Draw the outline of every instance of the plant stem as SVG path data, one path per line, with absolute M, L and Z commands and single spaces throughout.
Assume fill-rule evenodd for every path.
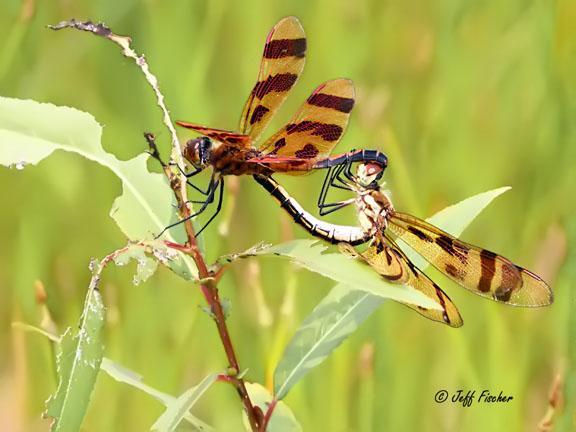
M 211 281 L 199 284 L 202 292 L 210 308 L 214 320 L 229 363 L 229 368 L 232 370 L 230 382 L 234 385 L 242 401 L 246 413 L 252 429 L 255 432 L 260 430 L 260 421 L 252 404 L 243 380 L 234 376 L 240 372 L 240 367 L 232 342 L 228 329 L 224 312 L 217 287 L 213 278 Z M 189 254 L 195 262 L 197 266 L 200 280 L 211 278 L 211 276 L 204 259 L 198 248 L 191 221 L 184 222 L 188 236 L 188 240 L 185 248 L 178 247 L 178 249 Z M 185 206 L 180 206 L 182 218 L 186 218 L 189 214 L 189 209 Z M 178 192 L 174 191 L 178 197 Z
M 263 420 L 259 432 L 265 432 L 272 415 L 278 401 L 275 399 L 273 399 L 268 406 L 268 408 L 266 412 Z
M 186 186 L 186 178 L 180 170 L 163 164 L 164 170 L 176 197 L 181 218 L 185 220 L 184 224 L 187 236 L 187 244 L 176 247 L 174 243 L 166 242 L 166 245 L 189 255 L 194 261 L 198 269 L 200 280 L 208 280 L 210 281 L 200 283 L 200 287 L 213 315 L 216 326 L 229 363 L 231 382 L 235 387 L 241 399 L 252 430 L 256 432 L 260 430 L 261 417 L 252 404 L 243 380 L 235 376 L 241 371 L 229 333 L 223 309 L 216 284 L 214 279 L 209 280 L 211 276 L 205 261 L 198 247 L 193 227 L 190 218 L 191 210 L 188 205 Z M 183 158 L 178 139 L 156 77 L 150 70 L 144 56 L 136 53 L 131 46 L 132 38 L 125 36 L 121 36 L 114 33 L 103 23 L 96 24 L 92 22 L 81 22 L 71 19 L 48 27 L 54 30 L 69 28 L 89 32 L 95 35 L 106 38 L 121 47 L 124 56 L 133 60 L 140 69 L 156 95 L 157 103 L 163 113 L 163 121 L 170 134 L 172 146 L 171 161 L 178 166 L 183 166 Z M 154 136 L 150 134 L 146 136 L 149 144 L 154 144 Z M 106 257 L 104 261 L 110 257 Z
M 240 372 L 240 367 L 227 326 L 225 314 L 220 299 L 215 279 L 209 270 L 198 246 L 190 216 L 190 208 L 185 204 L 186 180 L 182 173 L 172 171 L 168 166 L 163 165 L 164 169 L 177 200 L 180 216 L 184 220 L 184 225 L 187 235 L 187 243 L 183 246 L 166 241 L 166 245 L 189 255 L 194 261 L 197 267 L 199 279 L 206 282 L 199 283 L 201 290 L 209 306 L 228 360 L 231 371 L 231 383 L 235 386 L 244 406 L 251 428 L 255 432 L 260 430 L 260 417 L 252 404 L 243 379 L 234 376 Z M 153 136 L 148 136 L 149 142 L 153 142 Z

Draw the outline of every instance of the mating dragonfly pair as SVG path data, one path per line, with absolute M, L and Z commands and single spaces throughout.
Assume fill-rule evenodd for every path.
M 195 169 L 186 176 L 190 179 L 208 167 L 212 167 L 212 175 L 206 191 L 189 181 L 190 186 L 205 196 L 200 207 L 190 218 L 204 212 L 212 202 L 217 201 L 216 211 L 198 233 L 202 232 L 221 210 L 225 175 L 250 175 L 274 197 L 296 222 L 315 236 L 332 243 L 339 243 L 341 251 L 368 264 L 387 281 L 408 285 L 420 291 L 439 305 L 441 310 L 429 309 L 406 304 L 426 317 L 456 327 L 462 325 L 462 319 L 456 307 L 442 289 L 416 267 L 397 245 L 396 240 L 400 239 L 414 249 L 441 272 L 462 286 L 484 297 L 508 304 L 520 306 L 543 306 L 552 303 L 552 292 L 546 283 L 535 274 L 494 253 L 463 242 L 434 226 L 414 216 L 396 212 L 388 196 L 378 183 L 388 164 L 385 154 L 374 150 L 358 150 L 335 156 L 329 155 L 345 131 L 355 100 L 353 83 L 346 79 L 331 80 L 317 87 L 287 124 L 258 148 L 254 145 L 297 81 L 304 67 L 306 48 L 304 29 L 295 17 L 286 17 L 276 24 L 267 37 L 257 82 L 250 94 L 242 113 L 238 133 L 185 122 L 176 123 L 200 133 L 202 137 L 188 141 L 183 151 L 184 156 Z M 275 173 L 302 174 L 318 169 L 326 169 L 327 173 L 318 202 L 321 216 L 352 204 L 357 207 L 359 227 L 335 225 L 319 220 L 305 210 L 270 176 Z M 354 193 L 352 198 L 334 203 L 325 203 L 329 188 L 345 189 Z M 363 252 L 358 252 L 352 247 L 369 242 L 369 247 Z

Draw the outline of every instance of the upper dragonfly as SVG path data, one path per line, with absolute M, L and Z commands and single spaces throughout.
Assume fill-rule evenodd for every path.
M 192 217 L 204 210 L 214 198 L 215 192 L 220 185 L 217 213 L 221 208 L 223 176 L 231 175 L 258 174 L 268 176 L 276 172 L 299 174 L 316 169 L 326 168 L 351 162 L 373 162 L 385 169 L 388 160 L 383 153 L 373 150 L 357 150 L 332 157 L 328 156 L 345 132 L 355 100 L 353 81 L 346 79 L 337 79 L 326 82 L 317 87 L 286 125 L 256 148 L 255 144 L 280 107 L 299 78 L 305 64 L 306 43 L 305 32 L 296 17 L 286 17 L 279 21 L 267 36 L 257 81 L 249 96 L 242 113 L 238 132 L 216 129 L 182 121 L 175 122 L 181 126 L 198 132 L 204 136 L 187 142 L 182 154 L 195 168 L 187 177 L 196 175 L 208 166 L 213 167 L 213 174 L 206 192 L 194 187 L 207 196 L 201 208 Z
M 314 235 L 332 243 L 338 243 L 342 251 L 367 263 L 387 281 L 410 286 L 422 292 L 439 306 L 441 310 L 427 309 L 409 304 L 405 304 L 428 318 L 455 327 L 461 326 L 463 321 L 456 307 L 445 292 L 413 264 L 398 245 L 398 239 L 412 248 L 443 274 L 470 291 L 487 298 L 511 305 L 528 307 L 550 305 L 553 300 L 552 290 L 539 276 L 513 263 L 506 258 L 495 253 L 464 242 L 434 226 L 414 216 L 396 211 L 387 193 L 378 182 L 382 174 L 379 165 L 369 163 L 358 165 L 355 175 L 351 173 L 350 164 L 333 168 L 328 172 L 318 203 L 322 215 L 351 204 L 356 206 L 360 227 L 350 227 L 331 224 L 319 220 L 304 210 L 270 177 L 254 176 L 280 203 L 282 207 L 292 215 L 295 221 Z M 330 204 L 325 203 L 328 190 L 332 186 L 353 191 L 355 196 L 346 200 Z M 370 240 L 370 244 L 364 252 L 359 253 L 351 246 Z

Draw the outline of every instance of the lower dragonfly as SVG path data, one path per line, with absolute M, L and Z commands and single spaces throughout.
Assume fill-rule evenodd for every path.
M 306 211 L 271 177 L 255 176 L 256 181 L 266 188 L 295 221 L 315 236 L 332 243 L 338 243 L 343 252 L 368 264 L 387 281 L 410 286 L 420 291 L 440 306 L 441 310 L 428 309 L 413 305 L 407 305 L 429 319 L 457 327 L 464 323 L 456 307 L 445 292 L 416 266 L 410 260 L 397 244 L 398 239 L 412 248 L 442 273 L 463 287 L 483 297 L 514 306 L 533 307 L 550 305 L 554 299 L 551 289 L 539 276 L 498 254 L 462 241 L 431 224 L 414 216 L 396 211 L 387 193 L 379 182 L 383 172 L 379 164 L 363 163 L 358 165 L 355 175 L 351 170 L 351 164 L 336 167 L 328 172 L 318 202 L 321 214 L 326 214 L 352 204 L 356 206 L 360 227 L 351 227 L 336 225 L 320 221 Z M 355 192 L 354 198 L 330 204 L 324 203 L 330 186 Z M 365 252 L 357 252 L 352 246 L 371 240 Z

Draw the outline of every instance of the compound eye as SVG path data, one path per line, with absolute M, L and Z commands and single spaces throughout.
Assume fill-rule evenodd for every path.
M 211 142 L 210 138 L 206 137 L 202 137 L 201 139 L 202 145 L 203 147 L 207 148 L 211 146 Z
M 208 161 L 209 157 L 210 150 L 212 147 L 212 141 L 207 137 L 203 137 L 199 139 L 198 152 L 198 159 L 204 164 Z

